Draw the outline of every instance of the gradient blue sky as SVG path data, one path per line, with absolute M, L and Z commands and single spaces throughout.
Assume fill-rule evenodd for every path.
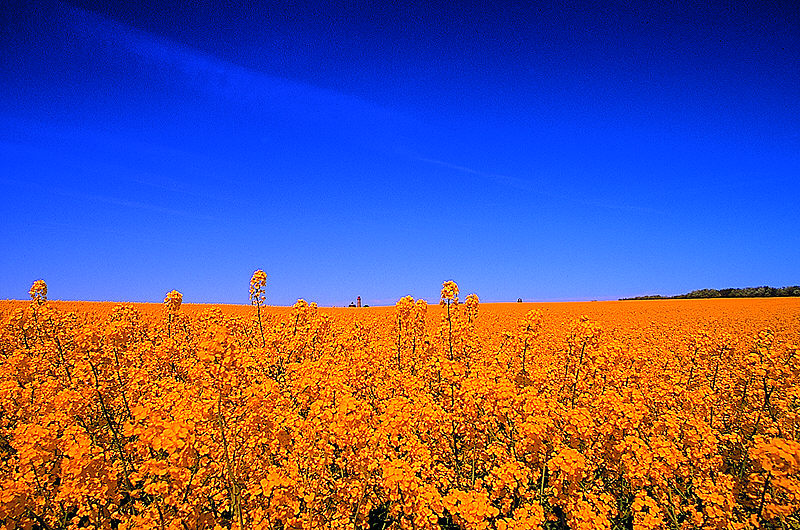
M 171 288 L 183 292 L 185 302 L 247 303 L 249 277 L 257 267 L 268 272 L 267 303 L 286 306 L 300 297 L 324 305 L 346 305 L 359 294 L 368 305 L 392 304 L 407 293 L 436 303 L 442 281 L 452 279 L 484 301 L 613 299 L 653 293 L 676 294 L 694 289 L 800 284 L 800 11 L 789 2 L 760 7 L 614 2 L 513 4 L 486 2 L 439 8 L 402 3 L 270 3 L 252 7 L 223 7 L 209 0 L 189 6 L 139 6 L 139 2 L 41 2 L 13 0 L 0 7 L 0 298 L 25 298 L 33 280 L 45 278 L 53 299 L 160 301 Z

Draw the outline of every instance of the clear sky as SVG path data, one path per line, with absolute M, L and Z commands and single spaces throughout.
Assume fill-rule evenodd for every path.
M 367 305 L 392 304 L 407 293 L 436 303 L 442 282 L 451 279 L 483 301 L 542 301 L 608 299 L 656 293 L 671 295 L 695 289 L 800 284 L 800 13 L 797 2 L 731 3 L 726 7 L 665 2 L 531 3 L 481 2 L 435 7 L 394 2 L 292 2 L 221 8 L 222 2 L 63 2 L 10 0 L 0 12 L 0 298 L 25 298 L 33 280 L 46 279 L 51 299 L 161 301 L 168 290 L 181 290 L 186 302 L 247 303 L 249 278 L 257 267 L 268 272 L 267 303 L 286 306 L 300 297 L 324 305 L 346 305 L 360 295 Z

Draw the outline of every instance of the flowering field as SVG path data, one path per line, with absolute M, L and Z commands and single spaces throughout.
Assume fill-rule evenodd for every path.
M 436 306 L 408 297 L 387 308 L 323 309 L 299 300 L 291 309 L 264 306 L 265 277 L 256 272 L 251 282 L 251 306 L 201 306 L 185 304 L 174 290 L 161 305 L 47 301 L 44 281 L 33 284 L 30 302 L 0 301 L 0 528 L 37 528 L 492 529 L 569 528 L 797 528 L 800 511 L 800 370 L 797 365 L 800 336 L 800 299 L 690 300 L 556 304 L 481 304 L 474 294 L 460 300 L 457 285 L 446 281 Z

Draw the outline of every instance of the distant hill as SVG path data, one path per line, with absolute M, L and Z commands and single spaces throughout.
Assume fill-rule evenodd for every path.
M 688 293 L 674 296 L 650 295 L 619 299 L 622 300 L 643 300 L 666 299 L 693 299 L 716 298 L 738 298 L 783 297 L 800 297 L 800 286 L 796 285 L 778 288 L 766 286 L 755 287 L 716 289 L 705 289 L 695 290 Z

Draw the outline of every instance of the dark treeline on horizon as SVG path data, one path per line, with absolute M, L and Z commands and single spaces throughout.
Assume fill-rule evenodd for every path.
M 800 285 L 789 286 L 777 288 L 768 286 L 738 288 L 714 289 L 701 289 L 692 291 L 688 293 L 672 296 L 650 295 L 619 299 L 622 300 L 641 300 L 664 299 L 691 299 L 714 298 L 743 298 L 766 297 L 800 297 Z

